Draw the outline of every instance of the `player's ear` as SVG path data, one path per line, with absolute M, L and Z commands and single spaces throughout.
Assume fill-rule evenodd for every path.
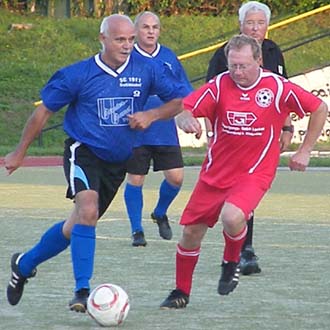
M 257 63 L 260 65 L 258 66 L 262 66 L 263 63 L 261 55 L 257 60 Z
M 101 44 L 104 44 L 106 37 L 104 34 L 105 33 L 99 33 L 99 40 Z

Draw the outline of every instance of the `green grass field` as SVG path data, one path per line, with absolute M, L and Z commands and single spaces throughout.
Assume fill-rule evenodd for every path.
M 239 287 L 227 297 L 219 296 L 216 291 L 220 272 L 220 259 L 223 249 L 222 228 L 219 224 L 209 232 L 203 243 L 201 256 L 195 272 L 191 302 L 185 310 L 173 311 L 162 311 L 157 307 L 174 286 L 174 265 L 176 244 L 181 232 L 178 220 L 198 175 L 198 169 L 186 167 L 185 182 L 182 191 L 173 204 L 169 212 L 174 236 L 172 241 L 165 241 L 159 238 L 156 225 L 148 218 L 157 197 L 157 188 L 161 178 L 160 174 L 150 174 L 147 178 L 144 191 L 145 195 L 144 224 L 148 246 L 144 248 L 131 248 L 130 230 L 123 201 L 123 189 L 119 193 L 111 207 L 99 223 L 97 230 L 97 248 L 92 286 L 106 282 L 112 282 L 123 287 L 130 296 L 131 309 L 126 320 L 120 329 L 135 330 L 169 330 L 176 329 L 197 330 L 241 330 L 245 329 L 260 330 L 329 330 L 330 314 L 330 264 L 329 260 L 330 250 L 330 170 L 309 170 L 304 173 L 290 172 L 284 169 L 280 170 L 271 190 L 256 211 L 254 244 L 262 270 L 261 274 L 241 278 Z M 5 175 L 4 169 L 0 167 L 0 222 L 2 233 L 0 243 L 0 329 L 16 328 L 21 330 L 48 329 L 54 330 L 89 329 L 100 329 L 89 316 L 68 311 L 67 303 L 72 297 L 73 281 L 69 250 L 39 266 L 37 277 L 29 281 L 20 305 L 13 307 L 7 303 L 5 293 L 10 271 L 10 258 L 12 253 L 26 250 L 36 243 L 42 233 L 53 223 L 66 217 L 72 206 L 71 202 L 64 198 L 66 186 L 61 167 L 43 168 L 22 168 L 9 177 Z

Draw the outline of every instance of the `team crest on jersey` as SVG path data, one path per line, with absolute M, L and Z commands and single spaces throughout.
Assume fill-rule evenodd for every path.
M 227 118 L 229 123 L 233 126 L 250 126 L 255 122 L 257 118 L 256 117 L 253 113 L 249 112 L 242 112 L 228 111 L 227 114 Z
M 265 108 L 270 106 L 274 99 L 274 95 L 272 91 L 271 90 L 267 88 L 262 88 L 264 89 L 261 89 L 256 93 L 255 100 L 258 105 L 259 106 Z
M 114 98 L 101 98 L 97 100 L 98 109 L 98 113 L 100 121 L 100 126 L 128 126 L 128 120 L 127 115 L 133 113 L 133 97 L 116 97 Z

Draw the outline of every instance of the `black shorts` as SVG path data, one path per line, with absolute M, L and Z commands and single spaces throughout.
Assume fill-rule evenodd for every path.
M 133 155 L 129 160 L 127 164 L 127 172 L 131 174 L 144 175 L 148 173 L 152 159 L 153 165 L 153 171 L 167 170 L 177 168 L 183 168 L 183 160 L 180 146 L 160 146 L 147 145 L 139 147 L 133 149 Z
M 68 183 L 68 187 L 66 197 L 72 199 L 78 192 L 91 189 L 99 193 L 99 218 L 103 215 L 115 196 L 122 182 L 124 181 L 126 173 L 126 163 L 109 163 L 99 158 L 93 153 L 83 144 L 72 139 L 68 138 L 65 142 L 65 146 L 63 163 L 66 179 Z

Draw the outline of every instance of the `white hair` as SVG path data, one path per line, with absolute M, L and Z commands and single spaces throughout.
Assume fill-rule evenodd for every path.
M 125 19 L 131 23 L 133 24 L 131 20 L 127 15 L 117 14 L 112 14 L 112 15 L 105 17 L 102 21 L 100 27 L 100 33 L 105 34 L 103 35 L 108 35 L 109 20 L 112 20 L 116 18 L 121 18 Z
M 105 34 L 107 34 L 108 24 L 108 22 L 109 16 L 105 17 L 104 17 L 101 23 L 100 28 L 100 33 Z
M 257 1 L 250 1 L 243 4 L 242 5 L 239 9 L 238 14 L 239 12 L 239 21 L 241 25 L 244 21 L 246 16 L 249 12 L 256 12 L 261 11 L 265 14 L 267 22 L 267 25 L 269 25 L 271 15 L 271 11 L 269 7 L 267 5 Z
M 161 25 L 159 16 L 156 14 L 150 11 L 142 11 L 144 12 L 140 12 L 135 18 L 134 23 L 135 27 L 137 27 L 139 23 L 141 18 L 145 15 L 150 15 L 154 17 L 157 21 L 160 27 L 160 25 Z

